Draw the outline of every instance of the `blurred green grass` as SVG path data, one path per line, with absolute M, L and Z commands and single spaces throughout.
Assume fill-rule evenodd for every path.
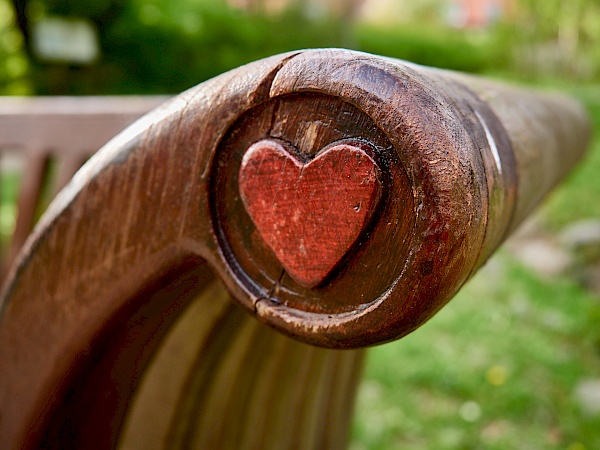
M 501 251 L 437 316 L 420 329 L 400 341 L 370 350 L 364 381 L 359 394 L 351 449 L 595 449 L 600 448 L 599 417 L 588 417 L 578 406 L 574 398 L 577 382 L 600 375 L 598 331 L 600 322 L 592 320 L 591 308 L 598 307 L 596 300 L 566 277 L 544 282 Z
M 591 118 L 594 133 L 588 153 L 580 165 L 564 183 L 553 194 L 543 206 L 543 211 L 548 227 L 555 231 L 565 227 L 568 223 L 578 220 L 588 218 L 600 219 L 600 168 L 600 85 L 596 84 L 582 85 L 562 81 L 551 84 L 557 89 L 579 99 L 586 108 Z

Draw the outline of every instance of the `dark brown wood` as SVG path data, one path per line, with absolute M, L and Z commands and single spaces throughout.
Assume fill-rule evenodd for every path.
M 458 74 L 350 52 L 325 50 L 301 53 L 280 68 L 271 84 L 269 99 L 246 111 L 228 130 L 217 149 L 213 167 L 212 218 L 227 269 L 225 279 L 237 299 L 262 320 L 290 334 L 316 344 L 343 348 L 382 342 L 409 333 L 438 311 L 485 261 L 524 217 L 581 157 L 589 137 L 589 122 L 578 103 L 560 96 L 537 93 Z M 238 193 L 238 172 L 247 147 L 265 138 L 275 138 L 295 146 L 302 160 L 309 161 L 323 148 L 347 139 L 362 140 L 372 147 L 386 186 L 377 214 L 353 250 L 327 277 L 327 282 L 311 288 L 290 277 L 249 216 Z
M 152 356 L 169 330 L 187 316 L 186 304 L 209 287 L 212 277 L 188 231 L 209 233 L 210 222 L 201 219 L 203 207 L 196 188 L 205 183 L 205 176 L 196 171 L 210 155 L 188 150 L 210 123 L 223 121 L 217 104 L 203 98 L 207 91 L 235 106 L 273 70 L 273 60 L 255 65 L 255 78 L 246 86 L 236 86 L 227 75 L 160 108 L 110 144 L 81 170 L 48 210 L 26 248 L 10 284 L 5 287 L 0 332 L 0 371 L 4 374 L 0 386 L 0 447 L 33 448 L 41 444 L 50 447 L 112 448 L 146 423 L 127 418 L 129 409 L 152 393 L 134 395 L 146 370 L 152 374 Z M 313 448 L 341 448 L 345 442 L 362 352 L 335 353 L 292 342 L 287 338 L 271 337 L 273 332 L 246 319 L 237 308 L 226 303 L 225 313 L 214 315 L 199 331 L 208 333 L 197 363 L 191 370 L 173 409 L 176 421 L 168 426 L 166 442 L 186 447 L 190 442 L 260 441 L 268 448 L 294 448 L 299 442 Z M 258 404 L 248 390 L 252 386 L 268 394 L 252 428 L 239 420 L 230 425 L 232 415 Z M 233 395 L 219 413 L 212 407 L 226 392 L 245 392 L 244 396 Z M 223 301 L 213 296 L 200 296 L 202 313 Z M 294 422 L 302 436 L 292 437 L 288 423 Z M 198 429 L 193 420 L 209 421 L 211 426 Z M 187 395 L 198 390 L 214 400 Z M 240 351 L 248 352 L 242 358 L 247 364 L 239 364 Z M 192 115 L 181 117 L 184 110 Z M 186 102 L 196 103 L 187 109 Z
M 235 301 L 262 322 L 308 343 L 337 348 L 360 347 L 397 338 L 415 329 L 443 306 L 545 194 L 582 156 L 590 128 L 581 106 L 566 98 L 535 93 L 385 58 L 340 50 L 314 50 L 281 55 L 229 72 L 188 91 L 162 105 L 107 144 L 79 172 L 54 201 L 26 243 L 2 291 L 0 325 L 0 448 L 34 448 L 42 443 L 59 447 L 109 448 L 135 442 L 144 447 L 148 425 L 144 405 L 154 404 L 164 376 L 174 384 L 154 436 L 167 447 L 229 445 L 250 442 L 261 448 L 342 448 L 362 353 L 348 350 L 342 353 L 293 344 L 251 321 L 237 309 L 210 295 L 215 277 L 220 278 Z M 307 167 L 318 163 L 322 149 L 358 147 L 374 162 L 381 185 L 370 216 L 362 219 L 355 242 L 340 246 L 316 285 L 291 278 L 260 220 L 240 195 L 240 183 L 245 184 L 244 156 L 253 144 L 266 140 L 286 143 L 286 152 Z M 199 310 L 207 312 L 189 351 L 196 356 L 171 354 L 177 342 L 188 342 L 180 328 L 189 329 Z M 169 371 L 171 362 L 185 373 L 185 381 Z M 290 423 L 303 429 L 301 438 L 291 437 Z
M 305 95 L 278 96 L 246 112 L 230 128 L 219 144 L 212 174 L 213 185 L 211 205 L 218 241 L 229 266 L 238 280 L 235 284 L 251 293 L 258 305 L 264 300 L 290 308 L 310 312 L 325 319 L 330 315 L 334 321 L 338 314 L 351 313 L 361 300 L 381 295 L 395 278 L 410 249 L 407 244 L 390 251 L 390 242 L 399 242 L 400 236 L 409 234 L 414 224 L 412 195 L 408 179 L 388 139 L 382 131 L 373 126 L 370 118 L 355 107 L 334 97 L 309 93 Z M 373 149 L 372 155 L 381 169 L 382 196 L 374 218 L 346 257 L 328 276 L 326 283 L 315 288 L 299 284 L 285 272 L 281 263 L 261 237 L 246 209 L 240 196 L 238 178 L 244 154 L 251 145 L 269 136 L 284 142 L 293 143 L 302 160 L 310 160 L 325 147 L 338 143 L 361 141 Z M 377 277 L 364 270 L 363 259 L 377 261 Z M 329 118 L 334 110 L 334 120 Z
M 240 193 L 245 206 L 261 236 L 280 262 L 289 276 L 302 285 L 312 287 L 322 283 L 327 276 L 347 253 L 368 224 L 375 211 L 381 196 L 381 171 L 360 142 L 337 143 L 322 150 L 311 161 L 303 163 L 290 154 L 284 147 L 284 143 L 270 139 L 260 141 L 252 145 L 244 155 L 239 174 Z

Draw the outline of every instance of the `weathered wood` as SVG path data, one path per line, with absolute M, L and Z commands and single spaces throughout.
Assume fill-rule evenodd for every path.
M 348 425 L 363 352 L 359 351 L 336 352 L 299 343 L 259 324 L 241 309 L 233 305 L 219 283 L 213 283 L 203 294 L 193 301 L 162 343 L 133 399 L 119 442 L 119 449 L 221 448 L 244 449 L 342 448 L 348 436 Z
M 293 58 L 278 71 L 271 84 L 269 100 L 247 111 L 228 131 L 217 150 L 213 174 L 212 218 L 227 265 L 225 280 L 240 301 L 264 321 L 288 333 L 319 345 L 349 348 L 397 338 L 415 329 L 444 305 L 542 198 L 573 166 L 585 149 L 590 129 L 586 114 L 576 102 L 561 96 L 526 91 L 495 82 L 357 53 L 324 50 L 303 53 Z M 321 148 L 344 139 L 358 139 L 369 143 L 375 150 L 387 188 L 368 232 L 357 242 L 356 249 L 329 275 L 326 284 L 315 288 L 297 283 L 284 269 L 254 225 L 237 193 L 237 172 L 247 148 L 267 136 L 295 145 L 302 159 L 310 160 Z M 319 253 L 306 258 L 319 259 Z
M 311 287 L 321 284 L 325 278 L 348 252 L 368 224 L 375 211 L 381 196 L 381 172 L 376 163 L 365 150 L 365 145 L 358 142 L 337 143 L 320 151 L 314 159 L 304 163 L 299 161 L 284 148 L 285 143 L 272 140 L 262 140 L 252 145 L 244 155 L 239 174 L 240 195 L 249 214 L 264 241 L 273 251 L 287 274 L 300 284 Z
M 161 393 L 154 388 L 166 376 L 179 386 L 168 393 L 164 421 L 153 431 L 159 440 L 180 447 L 196 444 L 259 442 L 266 448 L 298 447 L 290 435 L 289 422 L 302 422 L 307 446 L 340 448 L 349 418 L 342 414 L 329 435 L 323 417 L 333 417 L 350 404 L 361 353 L 344 355 L 289 344 L 247 321 L 238 310 L 209 299 L 215 275 L 222 280 L 233 298 L 261 321 L 309 343 L 338 348 L 360 347 L 396 338 L 413 330 L 441 308 L 533 207 L 582 155 L 590 129 L 582 109 L 571 100 L 522 90 L 374 56 L 339 50 L 318 50 L 281 55 L 234 70 L 186 92 L 153 111 L 108 144 L 88 162 L 53 203 L 26 244 L 3 289 L 0 323 L 0 447 L 33 448 L 41 443 L 104 448 L 145 442 L 144 406 Z M 294 272 L 297 280 L 289 276 L 272 241 L 249 204 L 243 162 L 248 149 L 265 139 L 286 143 L 289 154 L 308 167 L 317 163 L 321 149 L 359 143 L 376 165 L 381 186 L 366 216 L 352 226 L 356 240 L 339 247 L 319 274 L 323 281 Z M 209 316 L 196 335 L 192 356 L 168 354 L 181 328 L 189 328 L 197 306 Z M 166 370 L 173 357 L 189 376 L 185 381 Z M 337 374 L 343 374 L 343 386 L 326 396 Z M 262 403 L 268 412 L 252 416 Z M 277 166 L 266 157 L 266 171 Z M 264 424 L 269 413 L 278 420 Z M 325 247 L 315 246 L 316 259 Z M 532 163 L 543 154 L 546 163 Z

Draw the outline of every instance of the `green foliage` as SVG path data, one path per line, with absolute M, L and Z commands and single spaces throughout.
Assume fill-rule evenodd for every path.
M 30 93 L 32 88 L 27 79 L 29 65 L 23 49 L 23 37 L 15 26 L 15 20 L 12 7 L 8 0 L 0 0 L 0 95 L 12 95 L 16 94 L 25 95 Z
M 498 30 L 498 36 L 502 38 L 504 45 L 511 53 L 514 70 L 540 77 L 555 76 L 583 79 L 598 79 L 600 75 L 600 3 L 596 0 L 518 0 L 515 11 L 502 25 Z
M 495 51 L 494 42 L 489 36 L 481 33 L 469 33 L 459 30 L 437 27 L 407 25 L 390 28 L 386 28 L 370 25 L 365 25 L 356 27 L 356 39 L 359 49 L 371 53 L 389 56 L 431 66 L 470 72 L 484 72 L 498 64 L 498 57 L 494 56 Z
M 155 0 L 93 0 L 82 2 L 75 0 L 29 0 L 28 12 L 31 26 L 44 17 L 55 16 L 88 18 L 98 27 L 102 57 L 95 66 L 71 66 L 24 59 L 22 40 L 13 25 L 0 41 L 10 41 L 11 56 L 0 48 L 0 77 L 3 63 L 21 83 L 25 80 L 40 94 L 176 93 L 215 75 L 253 60 L 294 49 L 321 47 L 348 47 L 434 66 L 479 73 L 518 73 L 522 76 L 539 77 L 567 77 L 592 80 L 600 78 L 600 2 L 587 0 L 560 1 L 519 0 L 503 22 L 487 30 L 456 30 L 443 25 L 440 0 L 433 0 L 410 6 L 412 21 L 384 26 L 350 23 L 331 17 L 311 18 L 299 1 L 279 15 L 251 14 L 232 8 L 223 0 L 174 0 L 167 2 Z M 0 25 L 12 22 L 12 14 L 3 14 Z M 7 9 L 8 0 L 0 0 L 0 8 Z
M 87 15 L 99 26 L 102 60 L 94 67 L 73 67 L 40 63 L 35 66 L 35 83 L 38 94 L 125 94 L 177 93 L 201 81 L 248 62 L 293 49 L 322 46 L 339 46 L 342 34 L 341 24 L 332 19 L 311 20 L 301 15 L 285 14 L 279 17 L 249 15 L 229 7 L 223 2 L 193 1 L 178 1 L 166 2 L 139 0 L 124 2 L 95 0 L 93 12 Z M 41 13 L 41 17 L 56 14 L 68 14 L 72 0 L 36 0 L 32 8 Z M 74 6 L 72 16 L 78 16 L 85 11 Z
M 126 0 L 87 0 L 83 2 L 79 0 L 33 0 L 34 7 L 41 7 L 50 15 L 54 15 L 87 18 L 99 23 L 103 22 L 108 17 L 112 16 L 124 7 Z

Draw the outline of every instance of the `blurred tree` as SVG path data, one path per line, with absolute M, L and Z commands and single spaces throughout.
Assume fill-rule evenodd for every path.
M 385 23 L 360 23 L 361 17 L 376 20 L 368 6 L 384 1 L 360 0 L 327 2 L 287 0 L 281 8 L 273 8 L 273 1 L 217 0 L 86 0 L 0 0 L 0 7 L 12 5 L 14 13 L 0 14 L 0 27 L 12 29 L 0 37 L 0 89 L 11 84 L 10 92 L 29 92 L 51 95 L 175 93 L 236 66 L 270 55 L 298 48 L 343 46 L 406 59 L 429 65 L 476 72 L 516 70 L 522 74 L 572 76 L 597 79 L 600 73 L 600 0 L 511 0 L 511 11 L 497 27 L 469 31 L 452 29 L 444 21 L 443 6 L 450 0 L 403 1 L 398 14 L 384 14 Z M 47 54 L 51 43 L 51 52 L 64 45 L 63 58 Z M 44 44 L 45 53 L 35 49 L 36 39 Z M 248 4 L 246 9 L 230 6 L 234 2 Z M 44 38 L 44 33 L 54 33 L 52 39 Z
M 31 92 L 31 85 L 28 81 L 27 77 L 28 73 L 28 61 L 25 51 L 24 39 L 19 31 L 9 0 L 0 0 L 0 95 L 23 95 Z
M 13 0 L 31 64 L 31 75 L 36 94 L 65 95 L 121 93 L 174 93 L 241 64 L 273 54 L 299 48 L 340 45 L 342 33 L 341 23 L 327 16 L 317 19 L 307 18 L 286 10 L 276 17 L 246 13 L 231 7 L 223 0 L 173 0 L 169 2 L 154 0 L 93 0 L 82 2 L 75 0 Z M 75 22 L 88 23 L 96 29 L 100 50 L 100 58 L 92 64 L 71 60 L 58 61 L 49 59 L 35 49 L 35 35 L 51 18 L 55 24 Z M 65 41 L 63 45 L 76 44 L 68 41 L 69 31 L 55 33 Z
M 514 57 L 518 70 L 530 72 L 536 75 L 557 75 L 596 79 L 600 78 L 600 0 L 518 0 L 515 10 L 508 23 L 506 37 L 508 46 L 514 50 Z

